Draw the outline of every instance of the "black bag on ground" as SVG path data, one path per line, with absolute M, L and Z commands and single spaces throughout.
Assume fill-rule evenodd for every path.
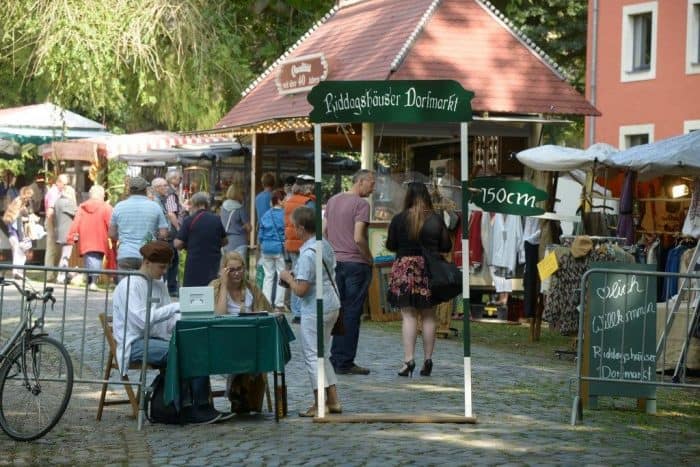
M 462 274 L 459 268 L 453 263 L 446 260 L 439 253 L 423 248 L 422 254 L 425 261 L 425 266 L 432 297 L 433 303 L 437 304 L 451 300 L 462 292 Z
M 148 398 L 146 402 L 146 417 L 151 423 L 178 424 L 182 423 L 180 415 L 172 402 L 166 406 L 164 402 L 165 382 L 165 378 L 163 373 L 159 373 L 152 382 Z

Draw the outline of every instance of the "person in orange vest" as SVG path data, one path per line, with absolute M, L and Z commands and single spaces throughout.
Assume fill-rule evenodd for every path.
M 298 258 L 300 248 L 303 242 L 297 235 L 291 217 L 292 212 L 299 206 L 306 206 L 311 208 L 315 208 L 316 197 L 313 195 L 314 179 L 311 175 L 298 175 L 292 188 L 292 194 L 286 198 L 284 205 L 285 233 L 285 249 L 291 258 L 292 264 L 287 266 L 288 269 L 294 267 Z M 297 296 L 291 293 L 290 306 L 293 317 L 292 323 L 300 323 L 301 317 L 301 299 Z

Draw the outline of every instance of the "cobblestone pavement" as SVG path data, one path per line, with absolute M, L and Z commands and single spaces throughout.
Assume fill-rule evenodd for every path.
M 57 427 L 44 438 L 33 443 L 16 443 L 0 432 L 0 465 L 59 464 L 88 465 L 407 465 L 526 465 L 530 464 L 647 465 L 697 464 L 700 448 L 698 420 L 665 410 L 662 397 L 658 402 L 658 416 L 635 415 L 633 401 L 618 398 L 601 411 L 585 411 L 583 424 L 575 427 L 568 425 L 572 398 L 569 380 L 574 373 L 573 362 L 510 353 L 479 346 L 473 347 L 473 408 L 479 424 L 320 424 L 296 416 L 296 412 L 307 408 L 311 401 L 309 383 L 300 361 L 299 340 L 292 343 L 293 358 L 287 368 L 290 416 L 276 425 L 272 414 L 239 418 L 209 426 L 171 426 L 146 424 L 140 433 L 126 406 L 106 407 L 102 422 L 95 421 L 99 385 L 76 384 L 68 410 Z M 371 323 L 363 324 L 357 362 L 372 369 L 370 376 L 340 375 L 338 386 L 345 413 L 463 414 L 462 340 L 458 339 L 439 340 L 434 357 L 435 366 L 432 377 L 401 378 L 396 375 L 402 356 L 399 332 Z M 105 295 L 69 288 L 58 303 L 54 317 L 66 312 L 65 340 L 75 361 L 76 373 L 82 368 L 83 378 L 97 378 L 102 368 L 103 341 L 97 315 L 105 306 Z M 12 317 L 6 301 L 2 332 L 4 336 Z M 59 333 L 55 320 L 47 325 L 55 336 Z M 689 401 L 697 400 L 698 392 L 687 391 Z M 214 386 L 222 386 L 223 378 L 215 377 Z M 82 354 L 85 361 L 82 367 L 77 360 Z M 216 406 L 226 409 L 223 399 Z M 85 347 L 80 343 L 84 331 Z

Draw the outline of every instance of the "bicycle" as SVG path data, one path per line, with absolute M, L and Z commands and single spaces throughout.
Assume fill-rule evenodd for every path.
M 73 366 L 70 356 L 63 345 L 43 331 L 45 313 L 49 300 L 52 308 L 55 303 L 52 287 L 46 287 L 42 293 L 22 287 L 16 282 L 0 278 L 0 288 L 12 284 L 25 299 L 25 311 L 11 337 L 0 350 L 0 428 L 12 438 L 21 441 L 30 441 L 44 436 L 58 423 L 66 409 L 71 396 L 73 384 Z M 32 322 L 33 312 L 39 300 L 42 304 L 40 316 Z

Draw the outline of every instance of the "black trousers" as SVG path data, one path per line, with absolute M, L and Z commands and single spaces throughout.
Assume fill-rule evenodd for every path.
M 537 301 L 540 289 L 540 283 L 537 265 L 539 258 L 538 251 L 540 246 L 524 241 L 525 261 L 525 268 L 523 281 L 524 297 L 524 309 L 526 318 L 531 318 L 535 316 Z

